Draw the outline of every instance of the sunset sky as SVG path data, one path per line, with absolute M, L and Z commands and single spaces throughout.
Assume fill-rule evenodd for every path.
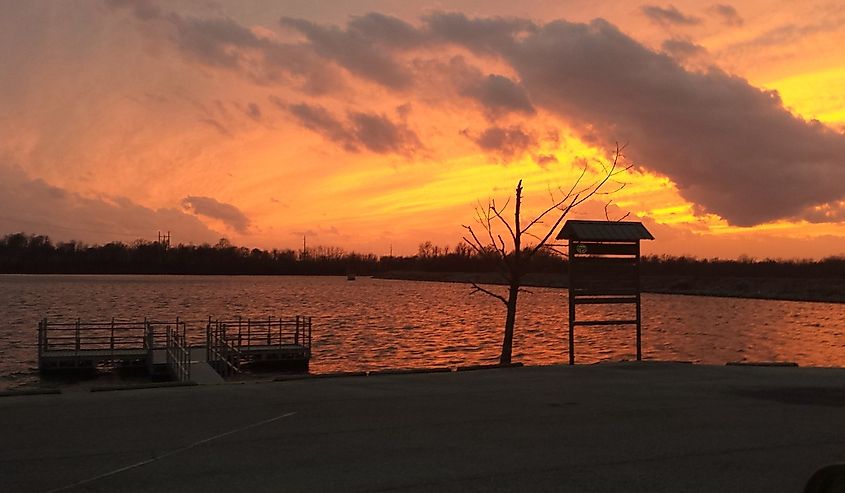
M 108 0 L 31 2 L 0 0 L 0 234 L 22 231 L 95 243 L 156 238 L 157 231 L 171 230 L 174 242 L 215 243 L 223 236 L 238 245 L 263 248 L 299 248 L 305 235 L 309 243 L 381 255 L 414 253 L 422 241 L 454 246 L 481 200 L 508 198 L 519 179 L 524 180 L 528 216 L 550 202 L 550 192 L 569 185 L 585 166 L 594 171 L 619 142 L 634 169 L 620 178 L 625 188 L 584 205 L 572 218 L 605 219 L 605 202 L 613 219 L 626 213 L 644 222 L 658 239 L 646 246 L 646 252 L 706 257 L 813 258 L 845 254 L 845 11 L 840 0 L 639 3 L 619 0 L 465 0 L 414 2 L 397 0 L 157 1 Z

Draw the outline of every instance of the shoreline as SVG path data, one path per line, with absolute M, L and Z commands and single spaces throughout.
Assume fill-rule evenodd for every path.
M 845 278 L 726 277 L 681 275 L 676 276 L 642 275 L 641 282 L 643 293 L 782 301 L 845 304 Z M 495 273 L 469 272 L 449 272 L 414 270 L 396 270 L 372 275 L 359 275 L 358 278 L 468 284 L 473 283 L 495 285 L 504 285 L 504 281 Z M 199 277 L 203 278 L 226 277 L 329 277 L 346 278 L 346 275 L 336 274 L 222 274 L 92 273 L 0 273 L 0 276 L 21 277 L 42 277 L 46 276 L 73 277 L 85 276 L 96 277 L 129 276 L 172 277 Z M 568 277 L 564 274 L 530 273 L 525 275 L 522 286 L 564 289 L 568 287 Z
M 641 276 L 642 293 L 690 296 L 700 296 L 783 301 L 845 304 L 845 279 L 803 279 L 779 278 L 668 276 Z M 440 272 L 419 271 L 391 271 L 371 277 L 378 279 L 469 284 L 474 282 L 480 284 L 505 285 L 500 276 L 495 273 Z M 568 277 L 561 274 L 531 273 L 525 276 L 522 286 L 564 289 L 568 287 Z
M 791 368 L 807 370 L 845 370 L 843 366 L 804 366 L 792 361 L 751 361 L 739 360 L 722 363 L 704 363 L 687 360 L 667 360 L 646 358 L 641 361 L 624 359 L 599 361 L 569 365 L 564 362 L 545 364 L 527 364 L 517 361 L 505 366 L 497 363 L 485 364 L 471 364 L 452 366 L 408 367 L 385 368 L 366 371 L 342 371 L 321 373 L 267 372 L 245 374 L 238 378 L 230 378 L 219 384 L 198 384 L 192 381 L 182 382 L 171 380 L 155 381 L 139 377 L 131 378 L 111 372 L 103 372 L 93 376 L 74 378 L 66 375 L 63 382 L 51 381 L 26 384 L 18 387 L 0 388 L 0 398 L 50 394 L 76 394 L 181 387 L 214 387 L 239 385 L 267 384 L 276 382 L 309 381 L 343 378 L 445 373 L 457 373 L 524 368 L 529 369 L 537 369 L 563 367 L 596 367 L 620 365 L 683 365 L 715 368 L 726 367 Z

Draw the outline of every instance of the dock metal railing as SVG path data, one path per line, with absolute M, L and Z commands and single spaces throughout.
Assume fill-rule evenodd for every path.
M 119 321 L 115 319 L 105 322 L 84 322 L 79 319 L 67 322 L 49 321 L 46 317 L 38 323 L 38 346 L 39 368 L 47 358 L 61 359 L 63 365 L 77 366 L 84 362 L 101 362 L 122 360 L 126 359 L 128 353 L 135 354 L 146 354 L 150 351 L 148 329 L 146 322 Z
M 95 350 L 109 350 L 147 348 L 146 322 L 119 321 L 113 318 L 107 322 L 82 322 L 79 318 L 71 322 L 54 322 L 44 318 L 39 322 L 38 333 L 38 346 L 43 351 L 72 351 Z
M 240 317 L 234 320 L 218 322 L 227 328 L 227 334 L 231 342 L 240 349 L 257 347 L 278 346 L 301 346 L 310 352 L 311 344 L 311 334 L 312 322 L 311 317 L 297 316 L 293 318 L 278 318 L 270 317 L 258 319 L 244 319 Z
M 177 319 L 176 326 L 166 328 L 166 356 L 168 368 L 173 378 L 180 382 L 187 382 L 191 380 L 191 364 L 190 347 L 187 342 L 185 331 L 186 327 L 185 323 L 181 322 Z
M 185 332 L 186 340 L 189 345 L 200 346 L 205 343 L 205 336 L 204 329 L 210 319 L 184 319 L 180 317 L 176 317 L 175 321 L 162 319 L 145 319 L 150 329 L 151 341 L 151 346 L 155 349 L 160 349 L 166 347 L 166 334 L 169 327 L 185 325 L 187 329 Z
M 241 351 L 232 343 L 227 336 L 227 328 L 226 324 L 219 321 L 213 321 L 209 320 L 206 330 L 206 358 L 209 365 L 222 376 L 226 377 L 234 373 L 240 373 Z

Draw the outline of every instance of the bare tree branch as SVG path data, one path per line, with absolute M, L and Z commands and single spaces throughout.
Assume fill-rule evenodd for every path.
M 541 213 L 520 232 L 523 233 L 531 229 L 535 225 L 539 223 L 544 217 L 555 209 L 559 209 L 561 205 L 571 198 L 575 189 L 585 176 L 588 168 L 585 166 L 580 175 L 573 184 L 569 191 L 565 193 L 563 197 L 559 200 L 554 200 L 552 205 Z
M 523 233 L 523 234 L 535 239 L 539 241 L 541 238 L 537 235 L 533 233 L 527 231 Z
M 480 254 L 484 252 L 484 245 L 479 239 L 475 233 L 471 226 L 462 226 L 468 230 L 473 240 L 471 243 L 466 237 L 463 237 L 464 241 L 468 243 L 472 247 Z
M 506 251 L 504 248 L 500 249 L 495 240 L 494 235 L 494 229 L 492 225 L 492 221 L 491 206 L 488 202 L 488 207 L 486 211 L 484 217 L 486 222 L 485 226 L 490 241 L 489 245 L 496 249 L 497 253 L 504 259 L 506 256 Z
M 484 288 L 473 282 L 471 285 L 473 289 L 470 294 L 474 294 L 478 292 L 484 293 L 497 299 L 506 305 L 507 305 L 507 299 L 499 294 L 495 293 Z
M 499 241 L 499 249 L 503 257 L 507 256 L 507 251 L 506 253 L 507 248 L 503 239 L 501 235 L 497 235 L 497 237 Z
M 555 222 L 540 242 L 529 252 L 528 256 L 532 257 L 542 248 L 571 210 L 589 199 L 601 190 L 601 189 L 613 175 L 617 167 L 621 154 L 622 149 L 617 145 L 609 170 L 605 167 L 606 173 L 602 179 L 587 189 L 585 195 L 576 194 L 569 203 L 562 209 L 560 214 Z
M 507 229 L 511 236 L 512 240 L 516 241 L 516 233 L 509 223 L 505 220 L 500 211 L 496 209 L 494 201 L 493 206 L 493 211 L 496 216 L 500 221 Z M 505 207 L 507 207 L 507 202 Z
M 622 190 L 626 187 L 627 183 L 625 183 L 613 182 L 620 186 L 616 189 L 599 192 L 597 192 L 597 195 L 612 195 L 617 193 Z
M 630 211 L 626 212 L 621 218 L 615 220 L 611 220 L 609 216 L 609 211 L 608 209 L 611 204 L 614 201 L 611 199 L 606 203 L 604 207 L 605 215 L 606 220 L 609 221 L 620 222 L 627 218 L 630 214 Z

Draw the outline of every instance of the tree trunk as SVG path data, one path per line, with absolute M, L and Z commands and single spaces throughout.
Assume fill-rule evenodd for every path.
M 514 328 L 517 309 L 517 299 L 519 291 L 519 283 L 512 282 L 509 287 L 506 321 L 500 361 L 500 365 L 511 365 Z

